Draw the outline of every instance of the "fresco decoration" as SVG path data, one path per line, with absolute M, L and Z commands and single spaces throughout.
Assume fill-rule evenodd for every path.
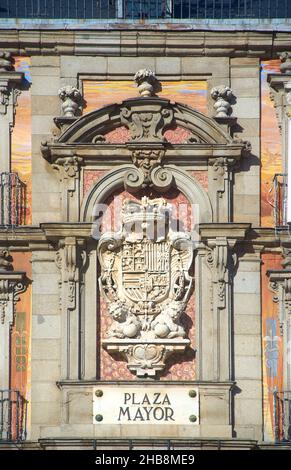
M 84 80 L 83 83 L 83 95 L 86 102 L 86 106 L 84 110 L 84 114 L 88 113 L 96 109 L 115 103 L 119 103 L 126 99 L 140 96 L 133 81 L 119 81 L 115 80 L 105 81 Z M 207 82 L 202 80 L 196 81 L 165 81 L 162 85 L 162 91 L 158 93 L 161 98 L 165 98 L 188 105 L 202 113 L 207 114 Z
M 105 351 L 101 346 L 101 339 L 105 337 L 105 333 L 110 327 L 112 320 L 107 310 L 107 304 L 101 295 L 98 302 L 98 316 L 97 314 L 98 324 L 97 353 L 99 368 L 96 375 L 102 380 L 137 380 L 136 376 L 129 371 L 127 367 L 127 362 L 118 357 L 114 358 Z M 185 329 L 187 336 L 191 342 L 190 346 L 183 356 L 183 358 L 174 355 L 169 358 L 168 364 L 161 376 L 161 380 L 195 380 L 195 319 L 194 294 L 192 293 L 187 305 L 186 312 L 181 318 L 181 323 Z M 104 217 L 105 222 L 101 228 L 102 233 L 107 232 L 111 225 L 113 232 L 120 227 L 120 216 L 123 201 L 127 198 L 135 200 L 140 200 L 143 195 L 147 196 L 151 198 L 160 197 L 159 193 L 148 190 L 135 196 L 125 191 L 118 192 L 105 203 L 108 205 L 108 217 Z M 191 207 L 184 195 L 177 190 L 163 194 L 163 197 L 176 208 L 180 205 L 177 214 L 178 223 L 176 229 L 189 231 L 194 221 L 192 216 Z M 186 209 L 187 214 L 183 214 Z
M 278 123 L 274 106 L 271 100 L 269 84 L 267 82 L 267 73 L 280 73 L 281 60 L 271 60 L 262 62 L 261 81 L 261 225 L 265 227 L 274 227 L 274 216 L 273 209 L 274 197 L 273 178 L 276 173 L 282 173 L 283 169 L 281 138 Z
M 30 70 L 31 60 L 29 57 L 19 56 L 15 56 L 15 70 L 19 72 L 24 72 L 25 80 L 25 88 L 18 97 L 15 119 L 15 125 L 12 134 L 12 149 L 11 166 L 12 172 L 17 172 L 21 181 L 25 184 L 25 217 L 22 222 L 26 225 L 31 224 L 31 149 L 31 95 L 30 91 L 31 77 Z
M 280 254 L 266 253 L 262 255 L 262 328 L 263 342 L 262 346 L 263 350 L 263 403 L 264 425 L 264 435 L 265 440 L 270 441 L 274 439 L 274 392 L 283 390 L 283 340 L 280 329 L 279 312 L 279 304 L 273 301 L 274 294 L 270 289 L 269 280 L 266 274 L 269 269 L 281 269 L 282 258 Z
M 20 296 L 20 300 L 15 305 L 15 319 L 11 335 L 11 375 L 10 379 L 11 385 L 11 389 L 19 390 L 22 396 L 29 401 L 30 397 L 30 383 L 31 365 L 30 356 L 31 324 L 31 285 L 28 285 L 27 290 Z M 15 271 L 25 271 L 29 280 L 32 276 L 31 253 L 26 252 L 15 252 L 13 255 L 13 264 Z

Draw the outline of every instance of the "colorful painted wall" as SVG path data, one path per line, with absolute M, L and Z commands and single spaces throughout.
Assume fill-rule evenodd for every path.
M 18 97 L 15 119 L 15 124 L 12 135 L 12 162 L 11 167 L 13 172 L 17 172 L 21 180 L 26 185 L 26 203 L 24 224 L 27 225 L 31 224 L 31 188 L 32 184 L 31 179 L 31 95 L 30 90 L 31 78 L 30 71 L 31 59 L 28 57 L 22 57 L 18 56 L 13 58 L 15 59 L 15 71 L 24 72 L 25 76 L 25 88 Z
M 274 227 L 274 218 L 273 209 L 274 199 L 273 178 L 276 173 L 282 173 L 282 153 L 281 138 L 277 119 L 275 109 L 270 97 L 269 86 L 267 82 L 267 73 L 280 73 L 280 60 L 262 61 L 261 82 L 261 225 L 265 227 Z
M 273 396 L 274 392 L 282 390 L 283 371 L 282 369 L 283 353 L 282 349 L 283 347 L 279 319 L 279 305 L 273 301 L 274 292 L 273 294 L 270 289 L 267 273 L 268 269 L 282 269 L 281 262 L 282 260 L 280 254 L 264 253 L 262 257 L 262 333 L 263 368 L 264 423 L 264 432 L 265 440 L 274 440 L 274 401 Z M 278 123 L 273 102 L 271 101 L 269 84 L 267 82 L 267 73 L 280 73 L 280 60 L 262 61 L 261 84 L 261 225 L 265 227 L 274 227 L 274 193 L 273 178 L 276 173 L 282 173 L 283 169 L 282 149 Z
M 83 83 L 83 95 L 86 101 L 86 107 L 84 112 L 87 113 L 112 103 L 119 103 L 126 99 L 139 96 L 138 91 L 133 81 L 95 81 L 85 80 Z M 207 114 L 207 103 L 206 99 L 207 87 L 206 81 L 173 81 L 169 82 L 163 82 L 162 87 L 162 91 L 158 93 L 160 97 L 186 104 L 194 108 L 203 113 Z
M 282 269 L 281 263 L 282 259 L 280 254 L 266 253 L 262 255 L 262 332 L 263 342 L 262 346 L 263 354 L 263 391 L 264 427 L 264 432 L 265 440 L 274 440 L 274 392 L 283 390 L 283 342 L 280 329 L 279 312 L 279 305 L 274 298 L 276 294 L 270 289 L 267 271 L 271 269 Z
M 279 325 L 278 306 L 273 301 L 266 273 L 268 269 L 281 268 L 281 259 L 279 255 L 267 253 L 262 256 L 262 329 L 264 401 L 264 422 L 265 438 L 270 440 L 274 437 L 273 418 L 273 392 L 282 388 L 282 344 Z M 270 72 L 279 72 L 280 61 L 275 60 L 262 62 L 261 87 L 262 92 L 261 137 L 261 225 L 265 227 L 274 227 L 273 206 L 274 194 L 272 189 L 274 173 L 282 173 L 282 156 L 281 141 L 274 107 L 270 98 L 266 75 Z M 30 57 L 15 57 L 15 69 L 24 72 L 28 88 L 19 95 L 12 140 L 12 170 L 17 172 L 27 188 L 26 218 L 25 223 L 31 224 L 31 99 L 29 87 L 31 82 L 30 71 Z M 20 389 L 25 396 L 29 398 L 30 388 L 30 342 L 31 294 L 30 287 L 17 306 L 16 320 L 12 335 L 12 360 L 11 387 Z M 138 95 L 137 90 L 132 81 L 92 81 L 88 80 L 83 83 L 83 93 L 87 104 L 84 112 L 87 113 L 97 108 Z M 206 81 L 181 81 L 179 82 L 164 82 L 160 96 L 189 105 L 203 113 L 207 113 Z M 126 366 L 122 367 L 120 363 L 115 371 L 110 356 L 105 357 L 106 353 L 100 349 L 98 353 L 105 355 L 101 360 L 100 377 L 117 379 L 122 373 L 123 378 L 133 379 Z M 180 380 L 194 378 L 195 370 L 192 359 L 185 362 L 183 366 L 171 366 L 164 378 Z M 14 255 L 16 269 L 26 270 L 29 278 L 31 267 L 28 254 L 19 253 Z M 192 308 L 188 321 L 189 333 L 195 346 L 194 309 Z M 88 173 L 84 180 L 84 194 L 93 183 L 96 176 Z M 110 141 L 121 142 L 120 134 L 111 136 Z M 178 134 L 173 131 L 170 141 Z M 203 171 L 201 177 L 207 187 Z M 100 325 L 100 334 L 106 326 Z M 181 134 L 179 139 L 187 137 Z

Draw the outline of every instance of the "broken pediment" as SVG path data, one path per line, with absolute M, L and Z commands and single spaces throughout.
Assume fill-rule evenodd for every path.
M 93 144 L 109 142 L 106 138 L 106 135 L 119 128 L 128 129 L 128 143 L 159 143 L 168 141 L 166 132 L 177 128 L 186 130 L 186 140 L 191 143 L 225 144 L 233 142 L 231 137 L 223 131 L 219 125 L 212 119 L 188 106 L 178 103 L 174 103 L 167 99 L 161 98 L 155 96 L 143 98 L 141 97 L 128 99 L 119 104 L 113 104 L 84 115 L 73 122 L 61 135 L 57 141 L 58 143 L 77 144 Z

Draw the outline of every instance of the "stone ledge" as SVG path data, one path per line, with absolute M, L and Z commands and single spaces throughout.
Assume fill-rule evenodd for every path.
M 49 26 L 42 22 L 34 24 L 30 21 L 16 22 L 5 20 L 5 25 L 0 22 L 0 48 L 4 49 L 18 55 L 24 52 L 28 55 L 63 55 L 126 56 L 134 54 L 139 56 L 148 55 L 150 50 L 151 56 L 215 56 L 248 57 L 277 58 L 277 52 L 290 49 L 290 23 L 283 25 L 271 26 L 265 23 L 261 31 L 250 31 L 250 26 L 246 25 L 246 31 L 238 31 L 238 25 L 234 26 L 227 32 L 227 23 L 223 21 L 222 30 L 212 31 L 208 24 L 201 33 L 201 22 L 199 26 L 199 30 L 195 31 L 198 26 L 193 23 L 180 25 L 181 30 L 177 29 L 177 24 L 167 22 L 165 30 L 157 31 L 156 35 L 150 30 L 143 30 L 143 28 L 149 29 L 148 22 L 139 29 L 136 24 L 131 25 L 132 30 L 128 31 L 130 25 L 126 23 L 117 25 L 109 31 L 102 28 L 108 28 L 108 21 L 102 24 L 101 22 L 75 24 L 71 30 L 69 25 L 54 20 Z M 164 28 L 163 23 L 159 21 L 159 25 L 153 23 L 153 29 Z M 275 28 L 287 30 L 273 33 Z

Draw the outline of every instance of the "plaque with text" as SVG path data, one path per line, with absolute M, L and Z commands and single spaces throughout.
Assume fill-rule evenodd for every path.
M 195 425 L 199 424 L 199 396 L 197 387 L 172 385 L 158 386 L 160 385 L 144 385 L 140 386 L 124 384 L 124 385 L 103 385 L 99 387 L 94 387 L 93 392 L 93 424 L 114 424 L 166 424 L 183 425 L 190 424 Z

